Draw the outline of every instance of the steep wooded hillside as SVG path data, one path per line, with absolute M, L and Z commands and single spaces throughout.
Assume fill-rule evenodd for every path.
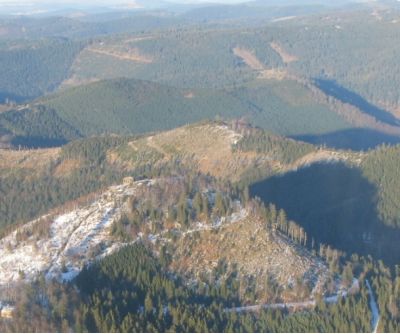
M 0 164 L 0 190 L 3 195 L 0 199 L 0 217 L 1 227 L 25 222 L 46 212 L 51 208 L 98 190 L 115 182 L 121 181 L 124 176 L 131 175 L 138 177 L 153 177 L 159 175 L 174 175 L 189 172 L 200 172 L 209 173 L 216 177 L 229 178 L 233 181 L 241 179 L 248 171 L 252 171 L 256 168 L 262 169 L 264 174 L 270 175 L 284 167 L 292 153 L 297 159 L 301 156 L 296 148 L 306 147 L 304 154 L 316 149 L 313 146 L 270 135 L 270 138 L 276 138 L 270 150 L 260 154 L 254 151 L 240 151 L 233 147 L 246 132 L 250 135 L 255 130 L 244 125 L 242 131 L 239 124 L 228 125 L 223 123 L 208 122 L 185 127 L 152 136 L 136 137 L 98 137 L 74 141 L 60 149 L 22 150 L 23 151 L 1 150 L 2 160 Z M 290 149 L 285 153 L 276 153 L 283 151 L 288 144 Z
M 221 118 L 227 120 L 237 118 L 243 118 L 267 130 L 284 135 L 318 134 L 343 130 L 349 127 L 349 123 L 322 103 L 314 102 L 312 94 L 300 83 L 290 80 L 281 81 L 257 80 L 245 86 L 234 89 L 215 90 L 203 89 L 183 89 L 135 79 L 117 79 L 97 82 L 65 90 L 27 105 L 20 106 L 0 114 L 0 125 L 15 136 L 9 140 L 15 145 L 40 146 L 55 146 L 80 137 L 103 134 L 116 134 L 129 135 L 169 129 L 202 120 Z
M 13 101 L 18 102 L 29 100 L 53 91 L 68 77 L 70 68 L 75 58 L 83 46 L 83 43 L 73 41 L 58 39 L 51 39 L 49 40 L 42 40 L 35 42 L 28 42 L 22 41 L 6 43 L 0 47 L 0 103 Z

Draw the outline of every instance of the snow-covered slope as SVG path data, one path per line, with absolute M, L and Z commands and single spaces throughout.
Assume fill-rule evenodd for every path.
M 134 194 L 137 188 L 151 184 L 153 181 L 146 180 L 111 187 L 90 204 L 52 218 L 49 227 L 48 237 L 42 238 L 37 238 L 34 232 L 28 233 L 32 235 L 21 241 L 18 235 L 26 230 L 34 231 L 35 224 L 39 224 L 39 220 L 29 223 L 0 241 L 0 286 L 23 279 L 31 280 L 40 272 L 45 273 L 47 279 L 55 278 L 61 281 L 70 280 L 77 275 L 83 266 L 97 257 L 107 254 L 118 248 L 121 244 L 112 240 L 109 230 L 113 222 L 120 217 L 122 211 L 125 197 Z
M 168 177 L 134 182 L 130 179 L 125 179 L 123 185 L 113 186 L 102 193 L 90 197 L 88 204 L 67 205 L 64 210 L 57 214 L 53 213 L 24 225 L 0 241 L 0 287 L 22 281 L 33 281 L 41 272 L 47 280 L 69 281 L 76 277 L 85 265 L 89 264 L 99 258 L 112 253 L 128 242 L 136 242 L 142 240 L 157 255 L 165 245 L 172 258 L 169 269 L 184 279 L 187 284 L 196 284 L 211 277 L 221 260 L 225 262 L 227 273 L 239 270 L 238 280 L 245 281 L 250 277 L 255 277 L 261 282 L 256 290 L 259 301 L 270 300 L 274 302 L 274 296 L 267 296 L 265 287 L 270 279 L 280 286 L 282 293 L 281 299 L 287 303 L 304 300 L 303 293 L 309 300 L 316 293 L 327 293 L 326 284 L 331 275 L 324 262 L 271 227 L 266 222 L 257 212 L 255 203 L 251 203 L 244 207 L 239 200 L 232 201 L 229 213 L 223 216 L 218 215 L 214 209 L 217 188 L 211 183 L 203 183 L 199 189 L 209 201 L 211 216 L 200 215 L 196 221 L 191 221 L 189 226 L 168 219 L 170 205 L 176 205 L 186 181 L 180 177 Z M 120 238 L 116 232 L 121 226 L 121 215 L 127 216 L 146 212 L 147 217 L 142 217 L 139 225 L 130 230 L 130 238 Z M 162 221 L 154 221 L 147 208 L 149 203 L 163 211 L 164 217 Z M 299 286 L 299 294 L 293 293 L 294 286 Z M 193 199 L 189 199 L 188 204 L 191 208 Z M 337 291 L 339 287 L 339 283 L 332 288 Z

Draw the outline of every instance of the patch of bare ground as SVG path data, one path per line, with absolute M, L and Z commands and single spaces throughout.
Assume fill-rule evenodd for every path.
M 271 42 L 270 45 L 273 50 L 279 54 L 284 63 L 288 64 L 292 62 L 296 61 L 299 59 L 295 55 L 289 54 L 281 45 L 276 42 Z
M 237 56 L 241 58 L 248 66 L 255 70 L 260 71 L 265 69 L 265 66 L 261 62 L 254 54 L 254 53 L 249 50 L 248 50 L 244 48 L 236 47 L 233 49 L 233 53 Z
M 125 151 L 113 151 L 108 153 L 108 161 L 113 164 L 117 164 L 124 169 L 128 169 L 132 168 L 139 162 L 138 158 L 143 155 L 158 157 L 155 162 L 167 161 L 178 156 L 183 164 L 195 165 L 200 171 L 217 176 L 224 176 L 231 172 L 232 177 L 239 174 L 241 169 L 240 164 L 244 164 L 248 166 L 253 158 L 254 153 L 249 153 L 243 154 L 239 158 L 232 150 L 232 145 L 240 139 L 241 135 L 228 128 L 227 126 L 211 124 L 197 124 L 179 128 L 129 142 Z
M 291 20 L 296 18 L 296 16 L 286 16 L 284 17 L 280 17 L 272 20 L 271 22 L 275 23 L 278 22 L 286 21 Z
M 190 281 L 195 281 L 207 279 L 222 261 L 227 269 L 227 274 L 235 272 L 239 273 L 241 299 L 246 302 L 245 290 L 247 281 L 251 278 L 255 280 L 257 299 L 266 302 L 270 302 L 279 300 L 288 301 L 301 300 L 312 292 L 321 292 L 329 274 L 325 264 L 320 260 L 312 255 L 305 249 L 297 246 L 278 232 L 266 226 L 266 222 L 254 216 L 249 216 L 233 224 L 228 222 L 216 230 L 203 230 L 196 233 L 188 234 L 177 240 L 171 268 L 185 277 Z
M 239 133 L 234 131 L 225 125 L 207 124 L 198 124 L 177 129 L 156 135 L 148 139 L 147 145 L 155 149 L 166 157 L 170 157 L 176 155 L 189 158 L 197 163 L 199 170 L 204 173 L 209 173 L 214 176 L 221 177 L 229 176 L 234 179 L 238 178 L 241 173 L 250 165 L 253 164 L 258 155 L 254 152 L 234 152 L 231 147 L 243 136 Z
M 15 105 L 5 104 L 0 104 L 0 113 L 1 113 L 11 110 L 15 108 Z
M 116 58 L 118 59 L 131 61 L 139 63 L 149 64 L 153 62 L 153 58 L 148 55 L 141 54 L 139 50 L 140 49 L 134 48 L 128 51 L 130 52 L 125 52 L 113 50 L 109 50 L 92 47 L 90 47 L 86 49 L 91 52 L 100 54 Z
M 313 162 L 334 159 L 334 152 L 324 154 L 320 153 L 315 156 L 309 156 L 305 161 L 298 161 L 296 165 L 287 166 L 276 160 L 267 153 L 263 154 L 252 151 L 233 150 L 234 145 L 243 137 L 243 133 L 235 131 L 227 125 L 221 124 L 206 123 L 187 126 L 143 138 L 130 142 L 127 146 L 127 150 L 121 151 L 115 150 L 108 152 L 107 159 L 109 163 L 117 165 L 124 170 L 133 169 L 140 161 L 140 157 L 150 158 L 157 157 L 153 162 L 155 163 L 168 161 L 176 157 L 190 168 L 194 168 L 205 174 L 209 173 L 215 177 L 228 178 L 232 181 L 238 181 L 246 172 L 255 168 L 273 173 L 294 169 Z
M 79 68 L 79 64 L 81 61 L 81 57 L 87 48 L 83 48 L 75 58 L 73 63 L 71 67 L 71 72 L 68 78 L 65 79 L 60 85 L 58 89 L 61 90 L 66 89 L 77 86 L 87 84 L 98 81 L 100 79 L 92 78 L 87 78 L 79 77 L 75 72 L 76 69 Z
M 66 89 L 72 87 L 93 83 L 101 80 L 97 78 L 83 78 L 79 77 L 75 74 L 72 75 L 72 76 L 62 82 L 59 88 L 60 90 L 62 89 Z
M 268 69 L 260 72 L 259 79 L 272 80 L 276 80 L 281 81 L 285 79 L 289 78 L 288 74 L 286 70 L 278 69 Z
M 28 150 L 4 150 L 0 149 L 0 170 L 7 170 L 26 169 L 38 172 L 42 170 L 46 167 L 53 161 L 59 157 L 60 149 L 58 148 L 54 148 L 50 149 Z
M 188 91 L 190 92 L 185 92 L 183 96 L 185 97 L 183 98 L 190 99 L 191 99 L 195 97 L 195 95 L 193 91 Z
M 133 141 L 127 145 L 128 149 L 123 152 L 115 150 L 109 152 L 107 158 L 109 163 L 117 165 L 124 170 L 129 170 L 138 165 L 142 156 L 146 159 L 153 159 L 153 163 L 169 161 L 178 157 L 182 164 L 206 174 L 221 178 L 227 178 L 231 181 L 239 181 L 247 172 L 255 169 L 262 170 L 271 174 L 284 173 L 317 163 L 342 162 L 352 165 L 360 165 L 365 155 L 364 153 L 331 150 L 323 148 L 319 148 L 290 164 L 286 164 L 274 158 L 273 154 L 238 150 L 234 149 L 234 145 L 243 137 L 243 132 L 234 130 L 226 124 L 203 123 L 183 127 L 169 131 L 160 133 Z
M 248 66 L 254 70 L 259 72 L 258 79 L 273 80 L 277 80 L 281 81 L 289 77 L 289 76 L 286 70 L 274 68 L 268 70 L 265 65 L 255 56 L 253 52 L 244 48 L 237 47 L 233 49 L 235 55 L 243 60 Z

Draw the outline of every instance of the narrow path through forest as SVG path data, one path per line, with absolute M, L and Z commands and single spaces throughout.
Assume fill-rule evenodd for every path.
M 377 303 L 373 294 L 373 291 L 368 280 L 366 280 L 366 283 L 369 295 L 370 295 L 370 300 L 369 302 L 372 315 L 371 323 L 372 333 L 377 333 L 377 331 L 379 324 L 380 319 L 379 310 L 377 304 Z
M 226 312 L 238 312 L 236 313 L 258 311 L 262 309 L 297 309 L 312 308 L 316 306 L 316 300 L 314 299 L 300 302 L 284 303 L 262 304 L 257 305 L 245 306 L 225 309 Z M 369 303 L 372 315 L 371 325 L 372 333 L 377 333 L 380 318 L 379 311 L 373 292 L 373 291 L 367 279 L 366 284 L 370 298 Z M 343 292 L 333 296 L 325 297 L 324 301 L 329 304 L 336 303 L 339 299 L 339 297 L 347 297 L 348 291 Z M 359 284 L 359 280 L 354 280 L 352 287 L 349 290 Z

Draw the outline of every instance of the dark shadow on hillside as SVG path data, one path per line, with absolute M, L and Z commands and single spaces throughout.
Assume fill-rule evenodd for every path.
M 11 140 L 11 144 L 15 147 L 20 147 L 26 149 L 52 148 L 62 146 L 68 143 L 68 141 L 64 139 L 47 138 L 39 137 L 27 137 L 19 136 L 17 137 L 16 137 Z
M 378 217 L 376 209 L 377 190 L 374 185 L 370 184 L 361 174 L 357 168 L 350 168 L 343 164 L 316 164 L 309 167 L 285 175 L 270 178 L 252 185 L 250 189 L 251 195 L 259 197 L 266 203 L 274 203 L 277 207 L 285 210 L 289 219 L 294 220 L 302 226 L 307 233 L 309 242 L 313 238 L 317 244 L 322 243 L 351 254 L 356 253 L 363 255 L 371 254 L 375 259 L 382 259 L 389 264 L 399 263 L 400 259 L 400 230 L 385 226 Z
M 17 103 L 21 103 L 25 101 L 33 99 L 35 97 L 24 96 L 16 95 L 12 93 L 4 91 L 0 91 L 0 103 L 6 103 L 8 99 L 8 101 L 12 101 Z
M 335 132 L 318 135 L 301 135 L 291 137 L 294 139 L 303 141 L 318 145 L 325 145 L 337 149 L 350 149 L 358 151 L 372 149 L 382 144 L 396 144 L 400 143 L 400 137 L 386 134 L 375 130 L 367 129 L 355 128 Z
M 377 120 L 393 126 L 400 126 L 400 121 L 387 111 L 380 108 L 370 103 L 361 96 L 341 86 L 333 80 L 320 79 L 316 79 L 314 82 L 316 86 L 324 92 L 324 93 L 337 99 L 344 103 L 352 105 L 358 108 L 363 112 L 372 116 L 376 118 Z

